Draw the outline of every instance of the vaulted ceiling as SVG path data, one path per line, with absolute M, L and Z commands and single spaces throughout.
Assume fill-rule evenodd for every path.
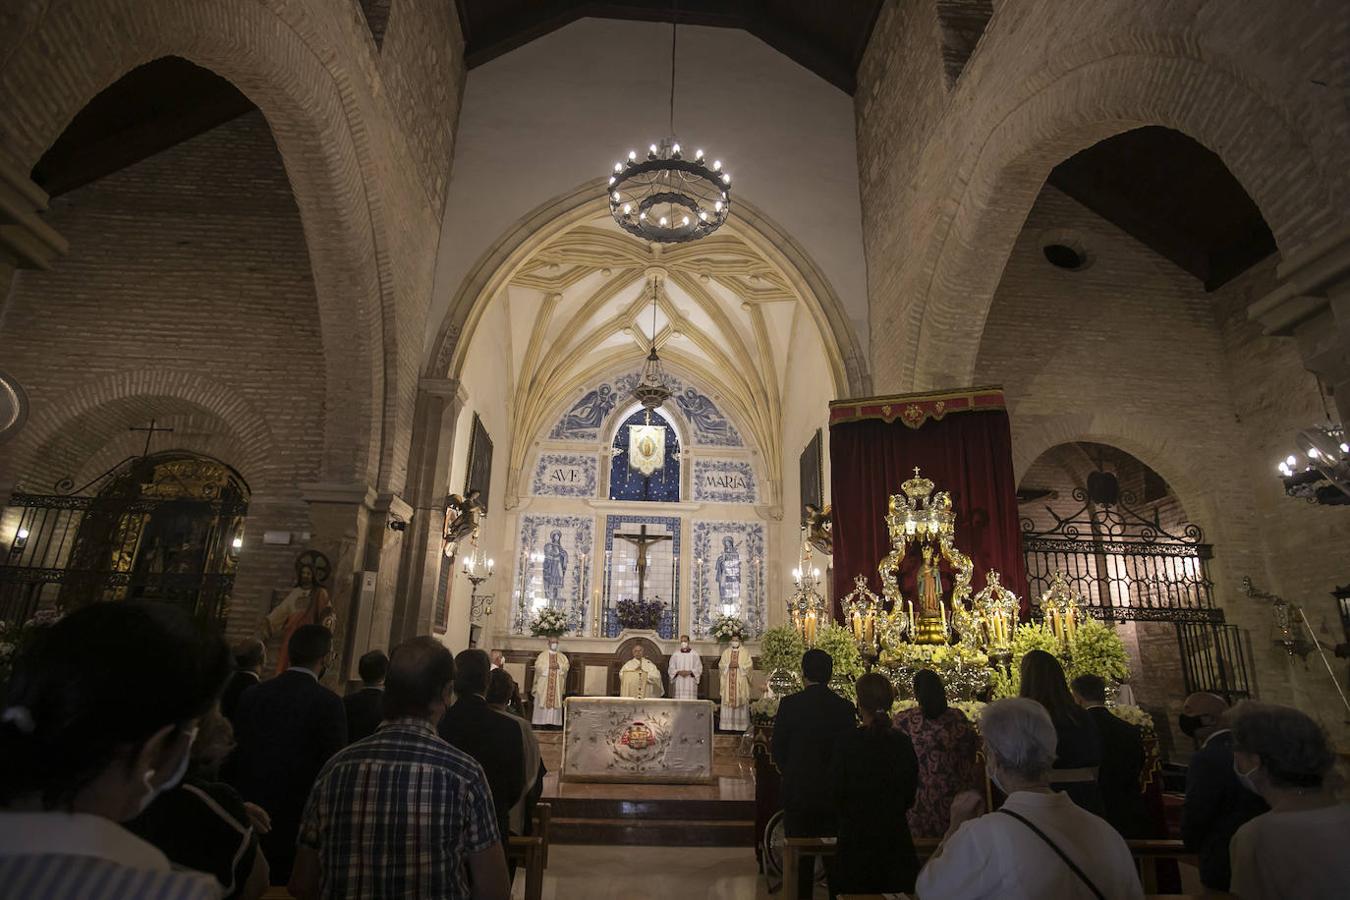
M 780 479 L 783 400 L 791 347 L 822 354 L 821 371 L 830 370 L 814 320 L 783 274 L 728 228 L 696 243 L 666 247 L 634 241 L 604 216 L 563 233 L 535 253 L 515 274 L 501 298 L 507 308 L 513 388 L 513 465 L 522 465 L 530 444 L 589 386 L 622 369 L 640 369 L 654 337 L 665 366 L 707 393 L 762 456 L 770 479 Z M 805 343 L 792 344 L 797 329 L 811 329 Z
M 856 87 L 856 71 L 882 6 L 881 0 L 679 0 L 629 0 L 625 2 L 592 2 L 588 0 L 461 0 L 456 4 L 465 40 L 465 61 L 470 69 L 581 18 L 592 17 L 662 22 L 743 29 L 851 95 Z

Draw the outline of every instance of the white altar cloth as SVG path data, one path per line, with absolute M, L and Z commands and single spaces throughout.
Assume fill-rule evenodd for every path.
M 702 700 L 644 699 L 605 697 L 570 697 L 565 700 L 566 708 L 561 781 L 582 782 L 643 783 L 711 783 L 713 779 L 713 702 Z

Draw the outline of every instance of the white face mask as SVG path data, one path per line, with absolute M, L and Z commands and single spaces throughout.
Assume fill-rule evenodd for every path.
M 146 789 L 146 793 L 142 798 L 139 805 L 138 812 L 144 812 L 158 796 L 175 787 L 181 782 L 185 775 L 189 766 L 191 749 L 199 730 L 195 727 L 186 731 L 187 745 L 182 754 L 180 760 L 173 773 L 157 786 L 152 783 L 157 771 L 153 769 L 148 769 L 143 778 Z
M 733 640 L 731 643 L 731 647 L 734 649 L 739 649 L 741 645 L 739 640 Z
M 1234 761 L 1233 770 L 1239 781 L 1245 789 L 1255 794 L 1259 794 L 1253 780 L 1253 775 L 1260 769 L 1260 764 L 1255 765 L 1249 772 L 1243 772 L 1238 769 L 1238 765 L 1236 759 Z
M 996 773 L 996 769 L 991 761 L 986 760 L 986 772 L 991 782 L 1001 791 L 1006 795 L 1009 793 L 1003 786 Z
M 681 649 L 685 650 L 689 649 L 690 645 L 689 641 L 681 641 Z
M 549 644 L 550 651 L 556 652 L 558 648 L 558 644 L 555 642 Z

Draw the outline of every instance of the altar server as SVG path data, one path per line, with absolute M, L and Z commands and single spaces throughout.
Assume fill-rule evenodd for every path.
M 559 651 L 557 638 L 550 638 L 548 649 L 537 656 L 534 669 L 533 706 L 532 723 L 538 725 L 561 726 L 563 722 L 562 709 L 566 678 L 570 665 L 567 656 Z
M 632 651 L 632 658 L 625 663 L 620 671 L 620 696 L 641 699 L 664 696 L 660 670 L 650 661 L 645 658 L 644 649 L 641 644 L 635 644 Z
M 744 732 L 749 729 L 750 723 L 749 713 L 750 689 L 749 675 L 752 670 L 752 658 L 750 652 L 743 647 L 739 638 L 735 638 L 728 649 L 723 652 L 719 664 L 721 705 L 719 730 Z
M 668 668 L 668 675 L 674 699 L 692 700 L 697 699 L 703 669 L 701 658 L 690 646 L 690 639 L 688 635 L 682 635 L 680 649 L 671 655 Z

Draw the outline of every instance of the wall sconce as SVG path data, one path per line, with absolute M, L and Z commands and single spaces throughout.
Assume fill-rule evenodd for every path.
M 12 551 L 20 551 L 25 548 L 30 534 L 28 529 L 21 527 L 17 531 L 12 546 Z

